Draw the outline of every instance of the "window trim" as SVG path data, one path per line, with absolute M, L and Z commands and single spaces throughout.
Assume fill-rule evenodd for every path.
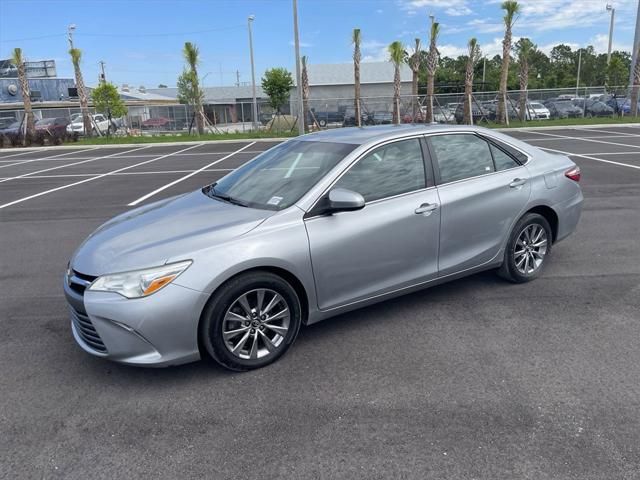
M 396 198 L 421 191 L 432 189 L 436 186 L 435 176 L 433 176 L 433 163 L 431 159 L 430 151 L 425 150 L 426 143 L 424 140 L 425 137 L 424 132 L 413 136 L 389 139 L 371 146 L 356 158 L 335 178 L 331 182 L 319 196 L 315 200 L 310 208 L 303 216 L 304 220 L 326 215 L 325 213 L 316 209 L 318 203 L 322 201 L 339 180 L 356 165 L 359 161 L 363 159 L 373 151 L 379 148 L 384 147 L 390 144 L 410 140 L 418 140 L 421 151 L 423 163 L 425 179 L 425 187 L 389 196 L 366 202 L 364 209 L 368 205 Z

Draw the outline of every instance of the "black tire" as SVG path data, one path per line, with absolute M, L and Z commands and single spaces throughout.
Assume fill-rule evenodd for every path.
M 325 119 L 320 119 L 318 122 L 318 123 L 321 128 L 325 128 L 327 125 L 327 120 Z
M 523 283 L 531 281 L 537 278 L 543 270 L 551 251 L 552 245 L 552 230 L 546 218 L 541 215 L 534 213 L 526 214 L 517 222 L 512 231 L 506 246 L 503 263 L 498 272 L 500 276 L 514 283 Z M 516 263 L 516 248 L 518 240 L 525 230 L 531 226 L 537 226 L 542 228 L 546 237 L 546 249 L 542 257 L 540 265 L 536 267 L 533 271 L 526 273 L 522 272 L 522 267 L 518 267 Z M 528 270 L 525 265 L 524 270 Z
M 264 271 L 251 271 L 233 278 L 221 286 L 212 296 L 204 310 L 201 318 L 199 336 L 201 345 L 212 359 L 224 367 L 234 371 L 245 371 L 260 368 L 274 362 L 286 352 L 294 342 L 298 334 L 302 321 L 302 311 L 300 301 L 294 288 L 280 276 Z M 290 313 L 288 330 L 275 351 L 261 358 L 241 358 L 230 351 L 223 337 L 224 317 L 240 296 L 257 289 L 266 289 L 278 293 L 285 301 Z

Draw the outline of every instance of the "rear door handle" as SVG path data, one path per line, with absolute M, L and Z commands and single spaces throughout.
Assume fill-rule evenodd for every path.
M 428 204 L 430 203 L 425 203 L 416 208 L 415 210 L 415 214 L 425 214 L 430 215 L 433 211 L 437 209 L 439 205 L 436 203 Z
M 510 188 L 517 188 L 522 186 L 526 183 L 527 179 L 515 178 L 509 185 Z

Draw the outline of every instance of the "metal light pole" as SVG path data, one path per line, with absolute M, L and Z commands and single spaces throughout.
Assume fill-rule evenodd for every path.
M 636 16 L 636 22 L 634 40 L 633 44 L 632 59 L 629 80 L 629 85 L 633 85 L 633 80 L 634 69 L 637 61 L 640 61 L 637 57 L 637 50 L 640 43 L 640 1 L 638 4 L 638 10 Z
M 70 47 L 70 49 L 73 49 L 73 33 L 75 30 L 76 29 L 76 25 L 74 24 L 70 24 L 68 27 L 67 36 L 68 34 L 68 40 Z
M 579 57 L 577 73 L 576 90 L 576 97 L 578 97 L 578 93 L 580 80 L 581 64 L 582 49 L 579 49 Z
M 299 33 L 298 27 L 297 6 L 297 0 L 293 0 L 293 12 L 294 34 L 295 62 L 296 60 L 296 84 L 298 119 L 298 128 L 300 136 L 305 134 L 304 126 L 304 118 L 303 97 L 301 77 L 300 58 Z
M 610 4 L 606 4 L 606 10 L 610 12 L 610 23 L 609 34 L 608 47 L 607 62 L 607 66 L 610 64 L 612 47 L 612 40 L 614 24 L 615 8 Z
M 254 57 L 253 53 L 252 32 L 252 23 L 256 17 L 253 15 L 248 16 L 248 29 L 249 37 L 250 57 L 251 66 L 252 84 L 252 105 L 253 119 L 252 126 L 253 130 L 258 130 L 258 115 L 257 110 L 256 87 L 255 76 Z

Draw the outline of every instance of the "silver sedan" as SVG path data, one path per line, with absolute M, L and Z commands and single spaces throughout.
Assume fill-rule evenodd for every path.
M 246 370 L 265 366 L 280 357 L 293 343 L 301 327 L 354 309 L 484 270 L 496 269 L 501 276 L 513 282 L 529 282 L 540 275 L 554 245 L 574 231 L 579 220 L 583 198 L 579 185 L 580 169 L 566 156 L 551 154 L 494 131 L 473 127 L 407 125 L 344 129 L 315 133 L 287 141 L 265 152 L 213 184 L 194 192 L 139 207 L 108 221 L 86 239 L 71 259 L 63 287 L 70 307 L 72 332 L 78 344 L 88 353 L 127 364 L 165 366 L 194 361 L 207 354 L 229 369 Z

